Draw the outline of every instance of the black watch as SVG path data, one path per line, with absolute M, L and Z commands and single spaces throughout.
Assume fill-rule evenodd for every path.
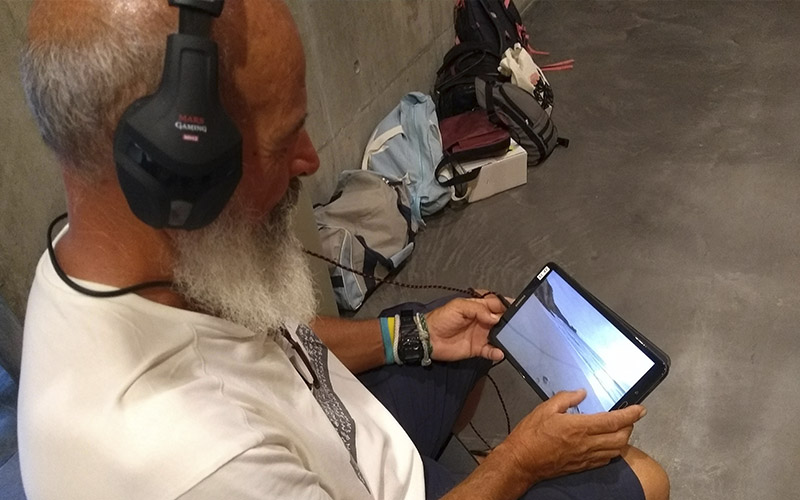
M 400 312 L 399 338 L 397 352 L 402 364 L 419 365 L 424 357 L 424 349 L 422 344 L 414 317 L 415 313 L 411 310 L 406 309 Z

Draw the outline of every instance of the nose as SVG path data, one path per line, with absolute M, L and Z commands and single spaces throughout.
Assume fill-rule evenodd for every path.
M 295 154 L 291 166 L 291 177 L 311 175 L 317 171 L 320 165 L 320 161 L 309 135 L 306 130 L 302 130 L 299 135 Z

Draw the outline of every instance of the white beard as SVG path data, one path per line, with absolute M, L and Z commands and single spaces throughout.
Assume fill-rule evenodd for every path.
M 292 230 L 300 182 L 294 179 L 285 196 L 263 222 L 250 222 L 240 206 L 230 204 L 210 226 L 194 231 L 176 232 L 175 243 L 178 254 L 173 277 L 174 285 L 184 298 L 195 308 L 274 338 L 286 322 L 309 323 L 315 315 L 317 303 L 310 271 L 302 251 L 302 246 Z

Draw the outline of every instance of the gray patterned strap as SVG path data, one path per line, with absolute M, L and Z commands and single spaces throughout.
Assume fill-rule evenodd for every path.
M 355 422 L 349 412 L 333 389 L 328 368 L 328 349 L 307 325 L 299 325 L 296 331 L 297 335 L 308 355 L 311 370 L 316 376 L 319 383 L 311 387 L 312 393 L 325 414 L 339 435 L 350 455 L 350 462 L 357 476 L 364 486 L 369 489 L 357 463 L 356 436 L 356 429 Z

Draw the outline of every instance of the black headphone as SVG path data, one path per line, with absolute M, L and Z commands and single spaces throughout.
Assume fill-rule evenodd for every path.
M 180 8 L 179 30 L 168 37 L 162 80 L 156 93 L 137 100 L 126 109 L 117 126 L 114 138 L 114 155 L 119 182 L 132 212 L 145 223 L 156 228 L 197 229 L 210 223 L 220 214 L 239 182 L 242 172 L 242 137 L 220 102 L 218 87 L 218 47 L 210 35 L 212 19 L 219 16 L 224 6 L 224 0 L 169 0 L 169 5 Z

